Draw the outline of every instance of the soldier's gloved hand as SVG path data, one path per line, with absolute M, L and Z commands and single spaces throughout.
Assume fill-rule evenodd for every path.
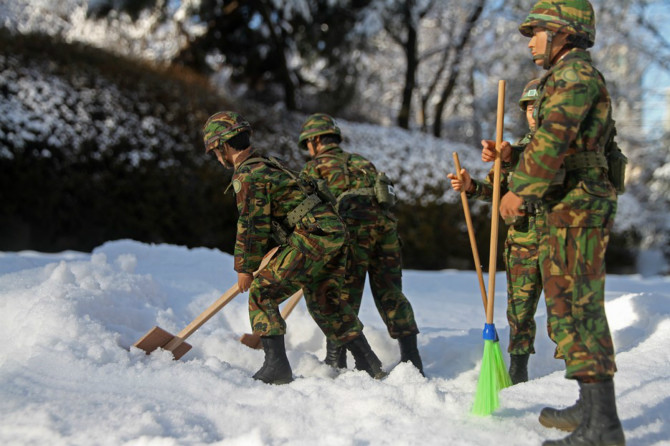
M 524 216 L 525 212 L 520 209 L 523 203 L 523 199 L 518 196 L 509 190 L 502 198 L 500 204 L 499 211 L 500 209 L 500 214 L 503 219 L 507 219 L 512 218 L 516 216 Z
M 496 154 L 495 141 L 489 140 L 482 140 L 482 161 L 487 162 L 493 162 L 496 158 Z M 503 141 L 501 145 L 501 161 L 510 163 L 512 159 L 512 148 L 511 144 L 507 141 Z
M 250 287 L 253 280 L 253 275 L 249 273 L 238 273 L 238 287 L 241 292 L 245 292 L 249 290 Z
M 446 176 L 451 180 L 451 185 L 454 190 L 461 193 L 461 190 L 465 190 L 467 192 L 473 192 L 474 186 L 470 176 L 466 169 L 461 169 L 461 176 L 463 181 L 459 180 L 456 174 L 450 173 Z

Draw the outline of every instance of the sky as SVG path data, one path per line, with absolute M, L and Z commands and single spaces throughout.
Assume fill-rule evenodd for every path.
M 214 249 L 145 244 L 128 240 L 109 241 L 90 253 L 0 252 L 0 373 L 0 445 L 387 445 L 410 444 L 437 445 L 539 445 L 544 439 L 564 437 L 564 433 L 541 426 L 536 419 L 543 406 L 566 407 L 577 399 L 577 384 L 563 378 L 563 364 L 553 357 L 554 344 L 547 337 L 544 300 L 538 305 L 536 351 L 529 361 L 529 382 L 500 390 L 500 407 L 488 417 L 471 414 L 483 352 L 482 328 L 485 321 L 476 275 L 468 271 L 404 271 L 404 289 L 413 306 L 421 332 L 418 341 L 425 369 L 425 379 L 410 364 L 399 364 L 399 346 L 387 334 L 366 287 L 360 316 L 368 339 L 389 374 L 384 380 L 372 380 L 367 374 L 350 369 L 340 374 L 322 363 L 326 341 L 301 302 L 288 319 L 287 350 L 295 381 L 283 386 L 266 385 L 250 378 L 263 362 L 263 352 L 244 347 L 237 339 L 249 330 L 246 295 L 238 296 L 187 340 L 194 348 L 176 362 L 166 350 L 147 354 L 130 346 L 155 325 L 176 334 L 235 283 L 232 256 Z M 670 370 L 670 348 L 670 277 L 610 274 L 606 284 L 606 309 L 617 353 L 618 372 L 615 381 L 619 413 L 629 445 L 670 445 Z M 500 336 L 500 348 L 506 353 L 509 330 L 505 315 L 505 274 L 496 274 L 494 322 Z

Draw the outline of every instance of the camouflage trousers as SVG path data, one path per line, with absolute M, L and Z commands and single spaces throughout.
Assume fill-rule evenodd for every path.
M 363 325 L 352 308 L 340 294 L 345 271 L 347 253 L 344 233 L 312 235 L 306 238 L 302 236 L 299 242 L 294 241 L 295 233 L 290 237 L 289 241 L 257 276 L 252 283 L 249 292 L 249 313 L 252 330 L 264 336 L 283 335 L 286 331 L 286 324 L 279 311 L 279 305 L 299 289 L 303 289 L 305 301 L 309 312 L 326 337 L 337 345 L 343 344 L 359 336 L 363 329 Z M 305 249 L 307 238 L 314 249 Z
M 546 225 L 541 228 L 540 262 L 548 317 L 547 322 L 550 336 L 557 346 L 555 356 L 566 362 L 566 379 L 589 379 L 602 380 L 611 378 L 616 370 L 614 349 L 605 311 L 604 293 L 605 279 L 605 254 L 616 211 L 616 196 L 611 188 L 581 182 L 547 213 Z
M 359 313 L 366 277 L 368 276 L 374 302 L 391 337 L 395 339 L 419 332 L 411 304 L 402 291 L 402 264 L 400 243 L 397 231 L 397 223 L 387 216 L 381 215 L 374 222 L 345 218 L 345 222 L 350 233 L 350 240 L 343 294 L 357 315 Z
M 505 243 L 504 261 L 506 266 L 507 284 L 507 317 L 510 329 L 508 352 L 515 355 L 535 353 L 534 344 L 536 332 L 535 314 L 542 290 L 542 281 L 539 264 L 539 237 L 536 225 L 543 225 L 544 217 L 543 213 L 529 215 L 513 225 L 509 226 Z

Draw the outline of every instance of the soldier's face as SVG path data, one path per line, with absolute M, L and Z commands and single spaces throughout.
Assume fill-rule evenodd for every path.
M 534 63 L 537 65 L 542 66 L 545 57 L 549 57 L 551 55 L 546 55 L 547 43 L 547 31 L 541 28 L 533 28 L 533 36 L 529 42 L 528 47 L 531 51 L 533 58 Z
M 531 131 L 535 130 L 536 123 L 535 119 L 533 115 L 534 110 L 534 106 L 531 102 L 526 108 L 526 116 L 529 127 Z
M 213 151 L 217 159 L 222 166 L 227 169 L 232 168 L 233 164 L 232 160 L 229 160 L 229 156 L 228 152 L 229 152 L 226 148 L 225 144 L 214 150 Z
M 314 141 L 313 139 L 309 139 L 305 142 L 307 143 L 306 145 L 309 153 L 312 158 L 316 156 L 317 152 L 317 146 Z

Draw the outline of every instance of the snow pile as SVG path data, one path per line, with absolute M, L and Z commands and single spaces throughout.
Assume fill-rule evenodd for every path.
M 397 344 L 387 335 L 366 288 L 361 315 L 369 341 L 391 374 L 380 382 L 351 369 L 339 375 L 319 361 L 325 353 L 325 340 L 301 302 L 288 320 L 287 348 L 296 381 L 286 386 L 268 386 L 249 378 L 262 364 L 263 354 L 239 344 L 238 337 L 249 330 L 245 295 L 238 297 L 188 339 L 194 348 L 178 362 L 161 350 L 149 356 L 130 346 L 155 324 L 176 334 L 235 282 L 231 256 L 214 250 L 118 241 L 105 243 L 89 255 L 76 252 L 45 254 L 34 252 L 0 253 L 0 335 L 5 340 L 0 347 L 0 443 L 8 445 L 39 444 L 62 445 L 194 445 L 369 444 L 538 445 L 543 439 L 562 437 L 560 432 L 543 428 L 536 419 L 543 405 L 569 405 L 576 399 L 576 385 L 562 378 L 563 365 L 553 358 L 553 345 L 544 331 L 546 320 L 543 302 L 537 314 L 537 353 L 530 360 L 530 382 L 501 391 L 501 408 L 488 418 L 470 415 L 483 347 L 481 335 L 484 319 L 475 273 L 446 270 L 438 272 L 405 271 L 405 290 L 414 307 L 421 330 L 419 341 L 427 379 L 407 364 L 400 364 Z M 666 422 L 670 399 L 667 340 L 670 336 L 670 278 L 610 275 L 607 284 L 607 309 L 618 353 L 617 389 L 619 410 L 629 444 L 663 445 L 670 439 L 670 428 Z M 505 317 L 505 281 L 502 272 L 496 279 L 496 325 L 505 351 L 509 332 Z

